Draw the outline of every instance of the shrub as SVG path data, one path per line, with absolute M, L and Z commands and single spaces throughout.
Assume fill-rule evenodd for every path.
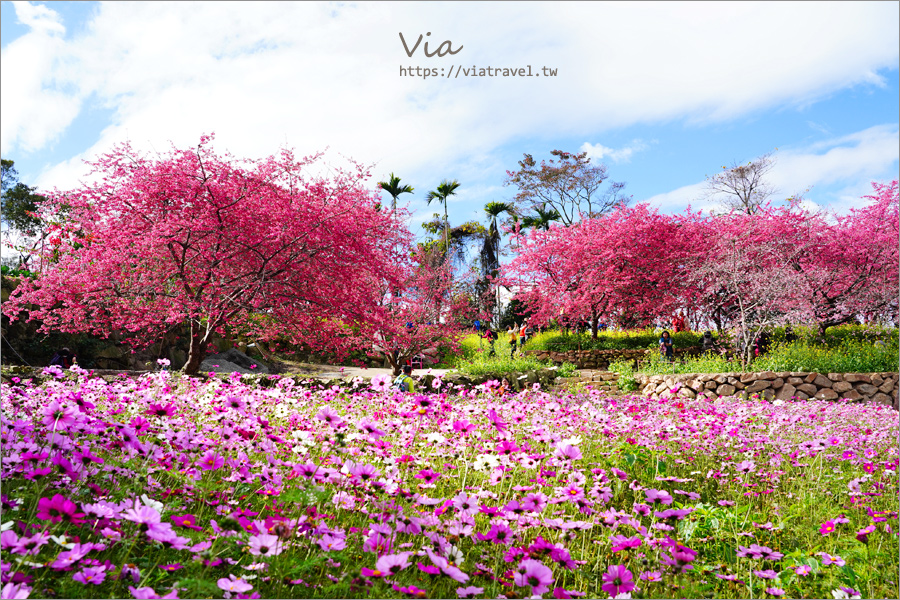
M 619 361 L 609 364 L 609 371 L 614 372 L 618 375 L 617 385 L 619 390 L 623 392 L 631 392 L 637 390 L 638 386 L 631 361 Z
M 819 346 L 809 346 L 799 341 L 789 344 L 780 345 L 767 355 L 756 359 L 753 364 L 753 370 L 790 371 L 813 371 L 822 373 L 835 372 L 880 372 L 897 371 L 899 366 L 898 355 L 900 348 L 896 338 L 878 344 L 867 342 L 855 341 L 852 337 L 846 336 L 837 347 Z

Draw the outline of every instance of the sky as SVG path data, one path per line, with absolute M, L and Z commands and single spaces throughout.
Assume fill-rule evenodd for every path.
M 809 205 L 843 213 L 864 203 L 872 182 L 898 179 L 900 104 L 900 3 L 894 2 L 576 2 L 495 3 L 211 2 L 5 2 L 0 3 L 0 154 L 14 161 L 22 181 L 43 190 L 73 188 L 88 175 L 84 162 L 125 141 L 150 153 L 197 145 L 201 135 L 214 133 L 216 151 L 258 159 L 290 146 L 302 156 L 325 150 L 328 164 L 340 165 L 348 157 L 372 167 L 372 186 L 393 172 L 416 190 L 408 200 L 414 233 L 440 207 L 426 205 L 425 194 L 447 178 L 463 184 L 448 204 L 451 224 L 483 218 L 485 202 L 511 200 L 516 191 L 503 183 L 525 153 L 548 160 L 551 150 L 587 151 L 593 162 L 607 164 L 610 180 L 627 183 L 624 192 L 667 213 L 714 208 L 717 202 L 703 193 L 706 177 L 773 151 L 775 166 L 769 176 L 780 200 L 801 193 Z M 466 69 L 531 69 L 535 77 L 467 76 Z

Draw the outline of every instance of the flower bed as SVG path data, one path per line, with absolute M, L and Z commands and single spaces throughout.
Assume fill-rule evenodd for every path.
M 273 375 L 271 387 L 245 386 L 237 376 L 224 380 L 175 379 L 163 371 L 137 379 L 61 378 L 35 386 L 23 381 L 2 385 L 3 597 L 359 597 L 604 597 L 625 594 L 646 597 L 894 597 L 897 592 L 897 412 L 880 405 L 801 401 L 779 405 L 764 401 L 626 397 L 611 400 L 600 393 L 555 396 L 534 388 L 499 399 L 488 385 L 459 394 L 437 382 L 438 394 L 416 395 L 390 391 L 388 377 L 315 391 Z

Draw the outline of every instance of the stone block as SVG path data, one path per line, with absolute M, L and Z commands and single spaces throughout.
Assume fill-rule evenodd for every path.
M 758 380 L 749 384 L 744 390 L 748 393 L 755 393 L 771 387 L 771 381 L 765 380 Z
M 837 393 L 831 388 L 824 388 L 815 394 L 815 398 L 821 400 L 835 400 L 839 397 Z
M 848 400 L 858 400 L 862 398 L 862 395 L 857 391 L 852 389 L 841 393 L 841 397 Z
M 875 386 L 868 383 L 858 383 L 853 386 L 858 392 L 865 396 L 871 396 L 878 392 Z
M 786 379 L 792 375 L 788 372 L 778 372 L 777 375 L 778 378 Z
M 784 384 L 784 379 L 779 377 L 772 381 L 771 389 L 775 390 L 780 389 Z
M 769 371 L 765 371 L 757 374 L 757 379 L 769 380 L 773 380 L 778 377 L 775 372 Z
M 838 393 L 841 394 L 850 390 L 853 389 L 853 385 L 845 381 L 835 382 L 832 386 L 833 390 Z
M 817 393 L 818 389 L 816 386 L 810 383 L 805 383 L 798 386 L 797 387 L 798 392 L 801 392 L 807 395 L 807 397 L 813 396 Z
M 870 376 L 871 380 L 871 384 L 877 387 L 883 384 L 884 380 L 882 376 L 879 374 L 874 374 Z
M 833 382 L 839 382 L 844 380 L 843 375 L 844 374 L 838 373 L 830 373 L 826 376 Z
M 895 406 L 892 398 L 886 394 L 882 393 L 878 393 L 872 397 L 872 401 L 889 406 Z
M 809 373 L 804 379 L 805 383 L 811 383 L 815 382 L 816 378 L 820 376 L 820 374 L 816 373 Z
M 727 382 L 727 378 L 724 374 L 719 374 L 712 378 L 712 382 L 714 382 L 720 384 L 724 384 Z
M 783 400 L 787 400 L 794 396 L 796 392 L 796 388 L 790 384 L 785 384 L 776 392 L 775 398 Z
M 770 401 L 774 399 L 775 393 L 772 389 L 766 389 L 762 391 L 762 395 L 765 400 Z
M 716 388 L 716 392 L 718 396 L 731 396 L 735 394 L 735 386 L 727 384 L 722 384 Z
M 687 387 L 682 387 L 678 392 L 678 396 L 688 398 L 696 398 L 696 393 L 691 388 Z
M 833 384 L 832 380 L 822 375 L 818 375 L 812 383 L 820 388 L 831 388 Z
M 736 389 L 738 390 L 742 390 L 746 387 L 745 384 L 738 381 L 733 384 Z
M 745 384 L 754 382 L 758 378 L 756 373 L 743 373 L 740 378 L 740 382 Z
M 718 386 L 717 387 L 717 382 L 714 380 L 709 380 L 711 381 L 707 381 L 704 385 L 705 389 L 710 390 L 715 390 Z
M 804 379 L 799 377 L 793 376 L 787 378 L 787 383 L 796 386 L 804 383 Z
M 799 390 L 797 390 L 794 395 L 797 398 L 801 400 L 808 400 L 810 396 L 804 392 Z
M 888 394 L 894 390 L 895 386 L 894 382 L 890 380 L 886 380 L 881 386 L 879 386 L 878 390 L 883 393 Z
M 703 396 L 704 396 L 709 399 L 715 399 L 718 397 L 715 391 L 713 390 L 705 390 L 707 391 L 703 392 Z
M 848 373 L 844 375 L 844 381 L 852 383 L 871 383 L 871 379 L 868 375 L 857 373 Z

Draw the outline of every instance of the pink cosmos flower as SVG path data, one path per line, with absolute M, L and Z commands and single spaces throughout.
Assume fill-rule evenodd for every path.
M 440 571 L 452 579 L 460 583 L 465 583 L 470 579 L 468 575 L 455 566 L 449 563 L 447 559 L 436 554 L 431 550 L 426 547 L 426 552 L 433 564 L 440 569 Z
M 768 569 L 770 570 L 754 570 L 753 574 L 760 578 L 765 579 L 772 580 L 770 579 L 775 579 L 779 576 L 774 570 Z
M 231 592 L 242 593 L 253 589 L 253 586 L 245 581 L 241 578 L 236 578 L 233 574 L 229 574 L 229 578 L 220 578 L 217 582 L 217 586 L 224 591 Z
M 248 541 L 248 549 L 249 553 L 255 556 L 276 556 L 282 553 L 283 549 L 283 544 L 278 536 L 267 534 L 262 534 L 251 536 Z
M 88 584 L 99 585 L 106 579 L 105 569 L 101 567 L 86 567 L 74 575 L 73 576 L 73 580 L 86 585 Z
M 531 586 L 531 595 L 541 595 L 549 591 L 549 587 L 553 580 L 552 570 L 539 561 L 532 559 L 526 559 L 520 563 L 514 577 L 515 584 L 522 587 L 527 586 Z
M 637 536 L 629 537 L 621 535 L 612 535 L 610 538 L 610 542 L 612 546 L 611 551 L 616 552 L 629 548 L 633 548 L 641 546 L 642 542 L 641 538 Z
M 816 553 L 821 556 L 822 564 L 824 566 L 828 566 L 833 564 L 839 566 L 843 566 L 847 563 L 839 556 L 831 555 L 827 553 L 823 552 Z
M 0 591 L 0 598 L 12 600 L 23 600 L 28 598 L 33 588 L 24 584 L 16 584 L 11 582 L 5 584 Z
M 75 503 L 61 495 L 57 494 L 52 498 L 41 498 L 38 502 L 38 511 L 36 517 L 42 520 L 48 520 L 52 522 L 57 522 L 64 521 L 69 523 L 78 524 L 83 522 L 84 513 L 77 512 L 77 506 Z
M 346 543 L 344 538 L 335 536 L 331 534 L 324 534 L 318 542 L 318 544 L 323 551 L 338 551 L 346 548 Z
M 217 454 L 210 450 L 198 461 L 197 465 L 202 469 L 207 471 L 210 470 L 216 470 L 225 465 L 225 458 Z
M 821 535 L 827 535 L 835 530 L 835 524 L 832 520 L 828 520 L 821 525 L 819 530 Z
M 567 444 L 561 447 L 557 447 L 555 454 L 558 457 L 564 460 L 574 461 L 582 458 L 583 454 L 577 446 Z
M 876 526 L 874 524 L 866 527 L 860 530 L 856 534 L 856 539 L 863 543 L 868 543 L 868 535 L 872 533 L 876 530 Z
M 663 490 L 648 489 L 644 491 L 647 498 L 647 502 L 652 505 L 652 504 L 661 503 L 667 505 L 672 504 L 673 500 L 672 496 L 667 492 Z
M 44 417 L 42 421 L 44 425 L 57 431 L 65 431 L 78 422 L 79 414 L 75 407 L 68 405 L 61 405 L 57 400 L 53 400 L 43 408 Z
M 609 567 L 608 572 L 603 574 L 602 579 L 604 583 L 601 588 L 612 596 L 617 596 L 622 593 L 630 593 L 635 587 L 632 573 L 623 565 L 614 565 Z
M 391 576 L 395 575 L 404 569 L 410 566 L 407 555 L 405 554 L 382 555 L 376 562 L 376 570 Z

